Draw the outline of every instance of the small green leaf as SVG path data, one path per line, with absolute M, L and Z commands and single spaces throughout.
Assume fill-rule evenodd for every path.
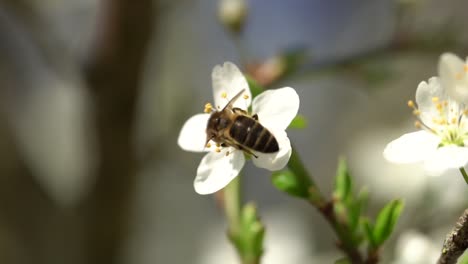
M 250 90 L 251 90 L 252 98 L 254 98 L 265 90 L 260 84 L 251 77 L 247 75 L 246 77 Z
M 293 196 L 304 198 L 307 198 L 309 194 L 308 190 L 309 186 L 307 185 L 300 179 L 291 171 L 286 169 L 281 171 L 275 172 L 272 175 L 272 183 L 276 188 Z
M 306 127 L 307 125 L 307 119 L 302 115 L 297 115 L 291 122 L 288 128 L 297 129 L 302 129 Z
M 392 232 L 400 216 L 403 209 L 404 203 L 400 200 L 393 200 L 386 205 L 379 213 L 376 219 L 375 226 L 373 233 L 375 240 L 377 246 L 379 246 L 388 239 Z
M 372 225 L 369 220 L 370 219 L 364 218 L 363 218 L 361 223 L 366 236 L 367 240 L 371 246 L 371 247 L 376 248 L 377 246 L 376 239 L 375 241 L 374 234 L 374 229 Z
M 347 164 L 345 160 L 346 159 L 340 158 L 336 174 L 335 183 L 335 188 L 334 193 L 335 197 L 341 200 L 342 201 L 346 201 L 350 195 L 351 194 L 352 186 L 352 180 L 348 170 Z
M 263 241 L 264 237 L 265 229 L 262 223 L 260 222 L 255 205 L 252 203 L 247 203 L 243 208 L 241 214 L 240 228 L 238 236 L 234 238 L 231 238 L 236 246 L 241 255 L 245 257 L 254 258 L 261 256 L 263 252 Z

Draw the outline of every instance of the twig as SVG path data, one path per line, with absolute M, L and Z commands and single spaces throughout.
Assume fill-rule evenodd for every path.
M 456 223 L 454 228 L 449 232 L 445 240 L 443 245 L 442 252 L 437 263 L 438 264 L 447 264 L 456 263 L 458 259 L 468 247 L 468 209 L 466 209 L 460 217 Z

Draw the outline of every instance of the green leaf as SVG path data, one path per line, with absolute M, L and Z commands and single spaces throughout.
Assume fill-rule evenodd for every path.
M 393 200 L 386 205 L 379 213 L 376 219 L 375 226 L 373 231 L 373 235 L 375 239 L 376 245 L 379 246 L 383 244 L 387 240 L 391 234 L 400 216 L 404 206 L 403 202 L 400 200 Z
M 240 222 L 240 228 L 238 236 L 232 239 L 241 255 L 245 258 L 252 258 L 254 259 L 262 255 L 263 251 L 263 241 L 264 237 L 265 229 L 262 223 L 260 222 L 255 205 L 252 203 L 247 203 L 243 208 L 241 213 Z
M 342 201 L 346 201 L 350 195 L 351 194 L 352 186 L 352 180 L 348 170 L 347 164 L 345 160 L 346 159 L 341 158 L 339 161 L 335 179 L 335 186 L 334 193 L 335 197 Z
M 297 129 L 304 129 L 307 125 L 307 119 L 302 115 L 297 115 L 292 121 L 288 127 L 288 128 Z
M 265 90 L 260 84 L 251 77 L 247 75 L 246 74 L 246 78 L 250 89 L 251 90 L 252 98 L 254 98 Z
M 372 225 L 369 220 L 370 219 L 364 218 L 363 217 L 361 224 L 362 222 L 362 226 L 367 239 L 367 240 L 371 246 L 371 247 L 376 248 L 377 246 L 376 239 L 375 241 L 374 234 L 374 229 Z
M 273 184 L 276 188 L 293 196 L 304 198 L 307 198 L 309 194 L 309 186 L 307 185 L 291 171 L 286 169 L 278 172 L 274 172 L 271 179 Z

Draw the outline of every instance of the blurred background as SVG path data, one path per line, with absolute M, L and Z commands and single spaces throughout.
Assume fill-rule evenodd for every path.
M 413 98 L 418 83 L 437 74 L 437 61 L 442 52 L 451 51 L 463 58 L 468 55 L 467 2 L 463 0 L 328 0 L 261 0 L 239 1 L 241 8 L 231 1 L 197 0 L 98 0 L 67 1 L 63 0 L 2 0 L 0 4 L 0 263 L 100 263 L 175 263 L 213 264 L 238 262 L 233 247 L 227 242 L 225 218 L 214 195 L 200 196 L 193 189 L 193 182 L 201 154 L 183 152 L 176 143 L 179 131 L 186 119 L 202 110 L 205 103 L 211 101 L 211 70 L 216 65 L 231 60 L 268 88 L 295 87 L 301 99 L 300 113 L 309 121 L 306 129 L 289 131 L 290 138 L 324 193 L 331 193 L 338 156 L 346 156 L 358 187 L 367 186 L 371 197 L 369 215 L 392 198 L 404 198 L 406 206 L 397 231 L 383 250 L 382 263 L 411 264 L 434 263 L 446 234 L 468 203 L 463 197 L 467 189 L 461 177 L 445 178 L 428 178 L 418 166 L 399 166 L 386 163 L 381 154 L 386 144 L 403 133 L 413 130 L 413 118 L 405 102 Z M 284 195 L 272 186 L 268 172 L 247 164 L 243 184 L 244 201 L 254 201 L 266 226 L 264 263 L 332 263 L 342 255 L 335 247 L 335 237 L 328 225 L 309 204 Z

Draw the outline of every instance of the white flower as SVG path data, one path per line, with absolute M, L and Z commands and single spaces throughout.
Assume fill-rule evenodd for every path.
M 468 105 L 468 57 L 466 62 L 462 61 L 459 57 L 451 53 L 444 53 L 441 57 L 439 63 L 439 71 L 440 81 L 447 91 L 448 95 L 452 98 L 463 104 Z
M 400 163 L 405 163 L 424 162 L 424 166 L 428 174 L 436 176 L 444 174 L 454 169 L 458 169 L 467 165 L 468 161 L 468 129 L 467 108 L 464 104 L 454 100 L 449 95 L 447 89 L 438 77 L 431 77 L 428 83 L 423 81 L 419 85 L 416 92 L 416 106 L 413 101 L 409 101 L 408 105 L 414 109 L 413 113 L 418 117 L 419 121 L 415 122 L 417 127 L 422 129 L 419 131 L 406 134 L 388 144 L 384 151 L 384 157 L 391 162 Z
M 208 194 L 216 192 L 224 187 L 239 174 L 245 163 L 244 152 L 230 146 L 224 147 L 217 145 L 212 141 L 205 145 L 207 136 L 206 131 L 208 120 L 211 114 L 203 113 L 190 117 L 182 128 L 178 140 L 179 146 L 184 150 L 196 152 L 208 152 L 203 158 L 198 168 L 194 184 L 195 191 L 200 194 Z M 291 155 L 291 146 L 285 130 L 297 113 L 299 106 L 299 97 L 293 88 L 287 87 L 279 89 L 266 91 L 257 96 L 252 103 L 252 115 L 257 113 L 259 122 L 272 133 L 278 142 L 279 152 L 268 154 L 253 151 L 257 158 L 252 157 L 253 163 L 258 167 L 270 170 L 278 170 L 283 168 L 287 163 Z M 247 81 L 237 67 L 229 61 L 222 66 L 218 65 L 214 68 L 212 74 L 214 101 L 215 108 L 220 110 L 237 94 L 244 90 L 242 96 L 234 102 L 234 107 L 247 111 L 251 103 L 251 93 Z

